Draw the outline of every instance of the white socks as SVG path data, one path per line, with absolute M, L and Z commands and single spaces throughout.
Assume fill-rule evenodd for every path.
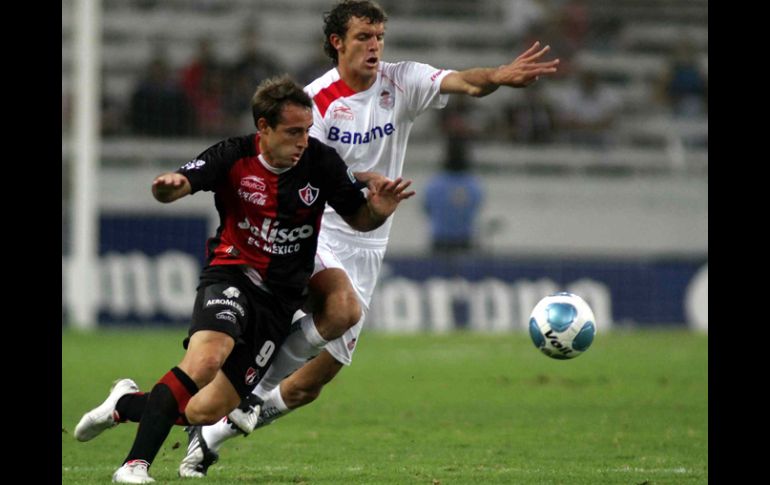
M 242 434 L 231 425 L 225 416 L 216 423 L 212 425 L 202 427 L 201 430 L 202 435 L 206 443 L 210 450 L 217 452 L 222 444 L 223 443 L 230 438 Z
M 284 402 L 280 390 L 280 385 L 270 391 L 263 400 L 264 402 L 262 406 L 258 422 L 255 429 L 265 425 L 269 424 L 276 419 L 287 414 L 291 411 Z
M 291 411 L 284 402 L 280 392 L 280 386 L 276 386 L 273 390 L 269 391 L 265 397 L 255 429 L 268 424 Z M 217 452 L 223 443 L 231 438 L 243 434 L 224 418 L 212 425 L 203 426 L 201 430 L 204 439 L 207 445 L 212 451 Z
M 328 342 L 318 333 L 311 314 L 307 314 L 300 318 L 299 329 L 291 333 L 278 351 L 278 353 L 263 377 L 253 392 L 264 401 L 267 393 L 276 387 L 283 379 L 306 363 L 308 359 L 317 355 Z

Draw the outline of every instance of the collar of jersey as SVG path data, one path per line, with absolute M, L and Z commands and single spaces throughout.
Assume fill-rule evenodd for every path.
M 262 153 L 258 154 L 258 159 L 263 166 L 269 171 L 275 174 L 281 174 L 287 171 L 294 167 L 277 168 L 270 165 L 264 157 Z
M 364 90 L 360 91 L 354 91 L 341 76 L 340 72 L 338 67 L 334 67 L 336 71 L 338 80 L 344 85 L 344 88 L 351 94 L 346 94 L 346 97 L 353 96 L 368 92 L 376 87 L 379 83 L 382 72 L 382 65 L 380 65 L 376 74 L 375 79 L 372 85 Z

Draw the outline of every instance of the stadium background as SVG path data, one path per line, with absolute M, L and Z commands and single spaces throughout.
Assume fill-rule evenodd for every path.
M 431 255 L 421 190 L 442 165 L 446 137 L 440 112 L 430 112 L 417 120 L 407 154 L 404 176 L 414 179 L 418 196 L 398 209 L 369 327 L 372 331 L 445 331 L 461 327 L 481 331 L 516 331 L 524 329 L 529 308 L 547 292 L 563 288 L 583 294 L 595 309 L 600 331 L 614 327 L 669 326 L 708 330 L 708 105 L 682 111 L 660 93 L 668 66 L 684 42 L 694 49 L 693 59 L 707 80 L 708 62 L 707 1 L 697 0 L 588 0 L 529 2 L 436 0 L 429 2 L 390 1 L 381 2 L 390 13 L 384 60 L 412 59 L 451 69 L 499 65 L 525 49 L 533 36 L 552 45 L 554 55 L 564 60 L 561 74 L 538 82 L 539 101 L 553 111 L 569 102 L 582 72 L 592 71 L 615 110 L 593 140 L 575 139 L 558 123 L 543 137 L 526 136 L 513 113 L 532 102 L 526 90 L 501 90 L 483 99 L 450 103 L 474 129 L 470 144 L 474 172 L 482 178 L 486 200 L 481 211 L 476 249 L 461 257 L 447 258 Z M 82 2 L 62 1 L 62 327 L 186 325 L 203 256 L 203 241 L 217 226 L 211 196 L 203 193 L 167 207 L 153 201 L 148 187 L 155 174 L 177 168 L 222 136 L 249 132 L 247 102 L 242 116 L 221 133 L 210 127 L 172 136 L 136 132 L 131 123 L 131 96 L 154 58 L 163 52 L 174 77 L 194 60 L 200 38 L 208 38 L 215 61 L 226 66 L 240 56 L 244 27 L 254 26 L 260 48 L 270 52 L 295 76 L 320 53 L 320 17 L 329 0 L 244 1 L 122 1 Z M 508 4 L 541 8 L 527 31 L 506 21 Z M 172 123 L 171 113 L 157 112 L 159 126 Z M 77 60 L 95 60 L 90 78 Z M 85 114 L 88 96 L 93 96 L 93 124 Z M 90 15 L 82 6 L 97 5 Z M 95 41 L 88 42 L 89 24 Z
M 414 179 L 418 197 L 399 207 L 374 306 L 354 364 L 329 384 L 319 400 L 246 440 L 235 440 L 205 483 L 371 483 L 662 484 L 709 483 L 708 285 L 708 95 L 702 90 L 682 103 L 665 95 L 666 72 L 686 44 L 691 64 L 708 80 L 708 5 L 706 0 L 381 0 L 390 13 L 384 60 L 412 59 L 454 69 L 507 62 L 537 37 L 562 59 L 560 74 L 525 90 L 502 90 L 480 100 L 455 98 L 444 111 L 426 113 L 416 123 L 407 153 L 405 176 Z M 250 131 L 247 99 L 238 99 L 234 119 L 195 127 L 181 127 L 179 112 L 155 106 L 141 122 L 134 121 L 132 100 L 153 59 L 166 57 L 170 86 L 177 86 L 196 56 L 200 39 L 208 37 L 215 65 L 232 66 L 241 55 L 244 28 L 254 26 L 260 48 L 274 54 L 297 77 L 320 51 L 320 17 L 333 0 L 63 0 L 62 5 L 62 483 L 104 483 L 122 459 L 137 427 L 125 424 L 88 443 L 78 443 L 71 434 L 82 413 L 102 400 L 112 379 L 131 376 L 144 391 L 179 357 L 205 241 L 217 225 L 211 195 L 202 193 L 166 207 L 152 200 L 149 188 L 153 176 L 179 166 L 222 137 Z M 476 249 L 461 257 L 441 258 L 430 251 L 427 219 L 421 208 L 426 182 L 442 170 L 451 116 L 472 127 L 469 143 L 474 173 L 482 179 L 486 200 L 481 210 Z M 564 288 L 583 294 L 596 311 L 599 335 L 587 355 L 567 362 L 547 359 L 534 349 L 525 330 L 527 314 L 541 295 Z M 594 73 L 611 116 L 593 129 L 556 121 L 565 106 L 576 106 L 575 89 L 586 70 Z M 174 483 L 188 436 L 175 426 L 152 467 L 154 478 Z M 218 89 L 234 92 L 236 84 L 228 76 Z

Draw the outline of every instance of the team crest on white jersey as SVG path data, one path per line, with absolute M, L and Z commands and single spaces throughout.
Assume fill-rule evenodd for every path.
M 393 92 L 385 88 L 380 92 L 379 97 L 379 106 L 385 109 L 389 110 L 393 108 L 395 101 L 395 96 Z
M 354 120 L 354 115 L 353 110 L 349 107 L 342 105 L 338 105 L 333 109 L 332 114 L 332 119 L 339 120 Z
M 320 193 L 319 189 L 312 186 L 308 183 L 307 185 L 298 191 L 300 198 L 307 206 L 311 206 L 315 201 Z

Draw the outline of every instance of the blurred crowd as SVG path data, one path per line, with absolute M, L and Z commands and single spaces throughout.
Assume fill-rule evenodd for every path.
M 615 35 L 621 26 L 611 20 L 592 18 L 587 0 L 507 0 L 500 4 L 501 23 L 512 52 L 520 52 L 537 39 L 551 45 L 553 55 L 561 59 L 559 75 L 508 95 L 497 95 L 494 105 L 462 102 L 451 106 L 447 114 L 442 114 L 445 123 L 473 125 L 477 139 L 495 139 L 527 144 L 563 143 L 601 147 L 610 144 L 619 119 L 630 110 L 616 86 L 591 68 L 581 67 L 573 60 L 580 51 L 611 51 L 620 49 Z M 309 82 L 333 66 L 318 48 L 317 55 L 298 68 L 291 70 L 277 54 L 263 47 L 257 28 L 247 26 L 240 34 L 239 53 L 234 60 L 226 61 L 216 52 L 212 38 L 199 37 L 194 55 L 181 66 L 173 66 L 163 44 L 153 50 L 153 56 L 135 80 L 128 99 L 115 99 L 104 93 L 102 101 L 102 131 L 105 136 L 120 135 L 151 137 L 219 137 L 254 129 L 249 108 L 251 95 L 260 81 L 276 73 L 289 72 L 301 83 Z M 684 37 L 666 52 L 666 69 L 648 85 L 649 97 L 642 104 L 645 109 L 666 114 L 672 118 L 703 119 L 708 112 L 708 77 L 698 63 L 698 48 L 692 41 Z M 420 6 L 402 2 L 383 2 L 393 15 L 407 15 Z M 63 122 L 69 115 L 70 98 L 62 95 Z M 427 52 L 425 58 L 416 60 L 432 62 Z
M 497 0 L 486 5 L 494 5 L 507 52 L 520 53 L 537 40 L 550 45 L 552 55 L 562 60 L 557 74 L 521 90 L 503 90 L 482 100 L 452 96 L 446 109 L 436 112 L 441 129 L 429 135 L 440 137 L 443 145 L 443 165 L 430 180 L 423 195 L 422 208 L 430 223 L 432 249 L 439 254 L 453 255 L 474 249 L 478 243 L 476 236 L 482 225 L 486 234 L 496 231 L 495 222 L 480 219 L 484 198 L 484 184 L 475 175 L 474 142 L 492 140 L 527 145 L 560 144 L 604 149 L 616 143 L 621 122 L 633 125 L 636 114 L 659 116 L 675 121 L 708 120 L 708 76 L 703 64 L 704 45 L 682 33 L 673 41 L 657 41 L 655 55 L 665 62 L 655 76 L 643 78 L 642 95 L 629 102 L 630 77 L 590 67 L 592 63 L 578 62 L 579 54 L 589 52 L 621 57 L 630 51 L 620 34 L 624 27 L 617 18 L 596 16 L 588 0 Z M 204 35 L 197 38 L 193 53 L 182 62 L 172 62 L 167 43 L 157 43 L 148 62 L 131 77 L 130 89 L 120 91 L 128 93 L 117 97 L 103 88 L 101 127 L 103 136 L 152 137 L 158 138 L 205 137 L 213 139 L 254 131 L 250 107 L 251 96 L 262 79 L 287 71 L 301 84 L 309 83 L 333 66 L 319 46 L 308 46 L 308 58 L 299 68 L 280 57 L 281 52 L 266 48 L 257 25 L 244 18 L 244 28 L 238 34 L 237 56 L 225 56 L 216 50 L 217 40 Z M 465 0 L 443 0 L 439 2 L 411 2 L 399 0 L 380 0 L 393 19 L 437 15 L 455 15 L 464 20 L 479 5 Z M 200 10 L 222 10 L 226 4 L 218 0 L 177 0 Z M 71 94 L 62 88 L 62 120 L 65 133 L 71 116 Z M 680 142 L 707 149 L 707 133 L 691 138 L 682 137 Z M 164 4 L 156 0 L 134 0 L 134 8 L 152 10 Z M 411 59 L 449 68 L 435 62 L 428 51 Z M 386 42 L 386 60 L 389 47 L 397 44 L 391 39 Z
M 145 70 L 140 76 L 125 107 L 123 120 L 119 115 L 103 124 L 103 134 L 129 134 L 161 137 L 190 136 L 219 137 L 254 129 L 250 111 L 250 100 L 259 82 L 268 77 L 288 71 L 280 59 L 261 47 L 257 30 L 248 26 L 241 34 L 240 54 L 232 63 L 223 62 L 213 49 L 211 39 L 207 37 L 199 38 L 194 56 L 180 69 L 174 70 L 163 47 L 157 49 Z M 305 83 L 329 68 L 331 64 L 321 65 L 315 60 L 292 75 L 299 81 Z

